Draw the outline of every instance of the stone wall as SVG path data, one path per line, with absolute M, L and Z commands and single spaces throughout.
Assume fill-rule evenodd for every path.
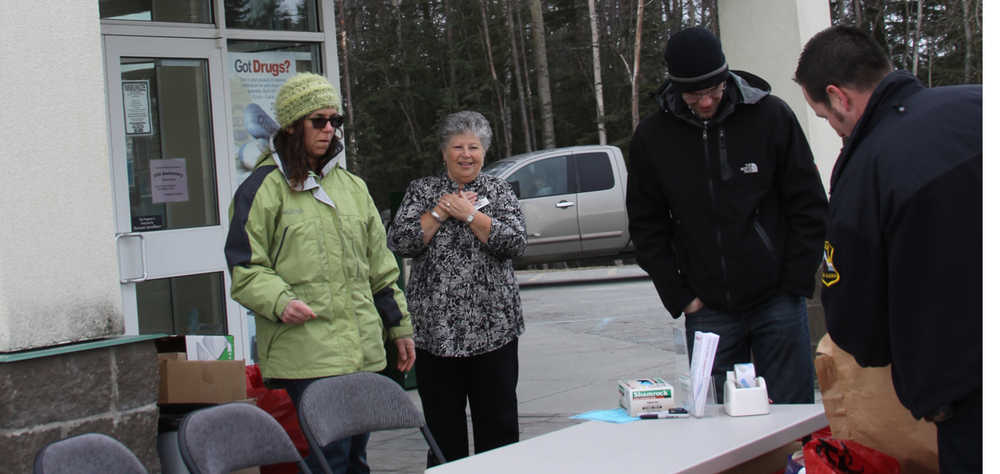
M 158 416 L 157 400 L 159 379 L 156 350 L 151 339 L 140 342 L 9 362 L 0 363 L 0 459 L 4 460 L 3 472 L 31 473 L 35 454 L 47 444 L 67 437 L 90 432 L 104 433 L 117 439 L 129 447 L 151 472 L 160 472 L 156 443 Z

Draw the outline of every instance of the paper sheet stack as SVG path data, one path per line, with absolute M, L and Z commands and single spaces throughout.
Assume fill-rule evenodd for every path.
M 712 380 L 711 374 L 714 362 L 714 357 L 718 346 L 719 336 L 715 333 L 696 331 L 693 344 L 690 374 L 692 388 L 689 397 L 689 409 L 696 418 L 704 415 L 707 394 Z

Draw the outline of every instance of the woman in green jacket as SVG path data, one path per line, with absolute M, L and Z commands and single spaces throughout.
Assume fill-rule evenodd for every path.
M 262 374 L 270 386 L 286 389 L 296 406 L 305 387 L 320 378 L 364 371 L 375 372 L 387 367 L 384 339 L 394 340 L 399 354 L 396 368 L 404 372 L 411 369 L 415 358 L 413 331 L 404 296 L 395 283 L 399 272 L 394 256 L 386 247 L 385 230 L 364 181 L 336 165 L 334 158 L 343 148 L 335 130 L 343 124 L 340 96 L 325 77 L 303 72 L 289 79 L 280 89 L 274 102 L 280 129 L 272 136 L 270 150 L 261 155 L 252 174 L 237 189 L 230 210 L 230 226 L 225 251 L 232 278 L 232 297 L 255 314 L 258 358 Z M 365 452 L 368 434 L 332 442 L 323 452 L 334 472 L 369 472 Z

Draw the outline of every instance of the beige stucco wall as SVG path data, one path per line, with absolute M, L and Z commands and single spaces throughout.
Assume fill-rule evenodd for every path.
M 97 1 L 25 0 L 5 0 L 4 10 L 15 14 L 0 15 L 0 127 L 4 131 L 3 170 L 0 174 L 0 330 L 0 353 L 122 333 L 123 328 L 115 248 L 107 136 L 106 105 Z
M 804 99 L 800 88 L 792 79 L 802 47 L 812 36 L 830 25 L 829 3 L 824 0 L 719 0 L 720 39 L 731 69 L 745 70 L 761 76 L 771 84 L 774 94 L 786 101 L 795 113 L 809 141 L 824 184 L 828 191 L 830 175 L 841 146 L 841 141 L 825 121 L 816 117 Z

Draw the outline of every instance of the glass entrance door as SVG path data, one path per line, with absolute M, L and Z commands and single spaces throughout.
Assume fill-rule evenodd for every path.
M 117 245 L 127 334 L 233 334 L 237 358 L 246 356 L 245 324 L 238 306 L 228 298 L 229 281 L 223 251 L 232 172 L 228 149 L 221 53 L 215 40 L 105 36 L 105 46 Z

